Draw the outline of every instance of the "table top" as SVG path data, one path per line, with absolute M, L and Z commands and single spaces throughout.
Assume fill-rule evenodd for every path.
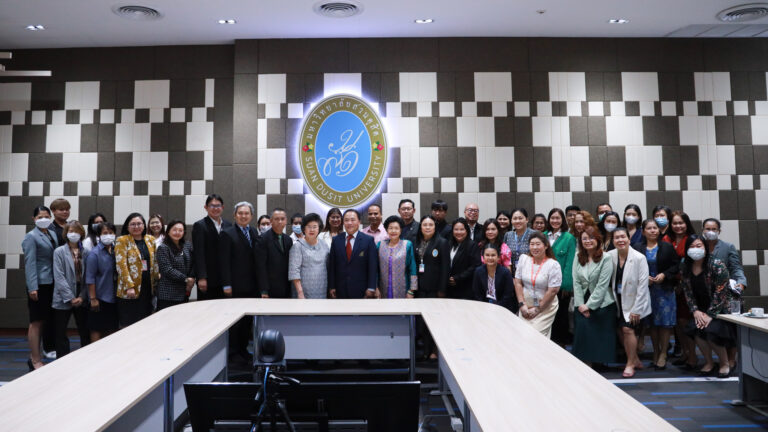
M 189 303 L 166 309 L 112 335 L 0 387 L 0 422 L 7 431 L 39 430 L 78 431 L 103 430 L 181 367 L 244 315 L 422 315 L 477 421 L 484 431 L 526 431 L 574 429 L 608 431 L 663 431 L 675 428 L 564 350 L 541 335 L 521 319 L 502 307 L 481 302 L 443 299 L 363 300 L 227 299 Z
M 720 319 L 750 328 L 765 332 L 768 332 L 768 316 L 765 318 L 759 318 L 747 317 L 739 315 L 724 314 L 720 314 L 717 316 L 719 320 Z

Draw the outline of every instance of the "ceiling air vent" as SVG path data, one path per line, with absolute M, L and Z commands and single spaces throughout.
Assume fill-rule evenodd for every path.
M 162 14 L 155 9 L 143 6 L 131 5 L 127 5 L 125 6 L 117 6 L 112 9 L 115 14 L 123 18 L 134 20 L 148 21 L 162 19 Z
M 362 13 L 363 9 L 362 5 L 354 1 L 347 0 L 343 1 L 322 1 L 315 4 L 313 8 L 316 13 L 323 16 L 333 18 L 348 18 Z
M 753 4 L 748 4 L 736 6 L 726 9 L 718 13 L 717 17 L 720 21 L 732 23 L 750 21 L 759 19 L 768 16 L 768 3 L 751 3 Z

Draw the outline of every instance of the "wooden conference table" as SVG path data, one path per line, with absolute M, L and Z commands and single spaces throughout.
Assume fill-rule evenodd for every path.
M 488 303 L 443 299 L 393 300 L 319 300 L 227 299 L 190 303 L 166 309 L 110 336 L 0 387 L 0 424 L 4 430 L 23 431 L 161 430 L 168 427 L 167 417 L 176 418 L 185 405 L 182 384 L 187 381 L 212 381 L 226 366 L 227 329 L 244 315 L 298 317 L 316 316 L 359 317 L 422 315 L 439 349 L 441 370 L 457 400 L 462 400 L 471 421 L 465 423 L 465 430 L 500 431 L 543 431 L 566 430 L 611 431 L 663 431 L 675 428 L 505 309 Z

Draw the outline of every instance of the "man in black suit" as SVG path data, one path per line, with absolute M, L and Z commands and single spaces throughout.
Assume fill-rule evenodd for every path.
M 378 252 L 372 236 L 363 233 L 359 230 L 361 217 L 359 211 L 352 209 L 347 209 L 343 215 L 344 233 L 336 236 L 332 241 L 329 258 L 328 281 L 329 294 L 331 298 L 375 298 L 376 290 L 378 274 Z
M 398 212 L 404 223 L 400 238 L 408 240 L 415 244 L 416 239 L 419 228 L 419 221 L 415 219 L 415 205 L 413 201 L 407 198 L 400 201 L 398 207 Z
M 288 274 L 289 252 L 292 246 L 293 242 L 289 235 L 282 233 L 287 223 L 287 212 L 281 208 L 275 208 L 270 216 L 271 229 L 262 234 L 259 249 L 256 255 L 256 259 L 258 278 L 258 287 L 262 298 L 291 298 L 291 288 Z
M 194 223 L 192 232 L 193 254 L 193 264 L 196 277 L 197 276 L 198 300 L 222 298 L 223 294 L 220 275 L 219 250 L 219 235 L 222 230 L 232 226 L 232 223 L 222 218 L 223 206 L 223 200 L 218 194 L 211 194 L 206 198 L 205 209 L 208 215 Z
M 483 232 L 483 224 L 478 223 L 479 215 L 479 206 L 475 203 L 470 203 L 465 206 L 464 213 L 464 218 L 466 219 L 469 229 L 468 236 L 473 242 L 478 243 L 483 240 L 484 233 Z
M 256 230 L 248 224 L 252 221 L 254 209 L 251 203 L 241 202 L 235 205 L 235 224 L 221 230 L 219 242 L 220 264 L 220 274 L 223 293 L 224 297 L 245 298 L 251 298 L 256 296 L 257 274 L 254 264 L 255 252 L 258 248 L 259 237 Z M 247 348 L 251 333 L 252 317 L 244 317 L 230 329 L 230 353 L 239 355 L 244 361 L 249 362 L 251 358 Z

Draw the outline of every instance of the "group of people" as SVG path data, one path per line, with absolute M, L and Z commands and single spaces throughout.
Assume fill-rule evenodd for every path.
M 652 337 L 655 368 L 666 368 L 670 336 L 674 330 L 681 356 L 675 364 L 709 375 L 727 376 L 735 362 L 734 328 L 716 317 L 729 311 L 731 301 L 738 300 L 747 282 L 735 247 L 719 239 L 720 221 L 707 218 L 698 236 L 686 213 L 657 205 L 651 218 L 643 220 L 640 207 L 629 204 L 620 216 L 606 203 L 596 207 L 595 216 L 573 205 L 530 217 L 525 208 L 503 211 L 481 224 L 477 203 L 465 206 L 464 215 L 448 223 L 446 201 L 434 200 L 429 213 L 416 220 L 414 201 L 405 199 L 398 204 L 398 214 L 384 218 L 379 204 L 367 207 L 368 226 L 363 227 L 359 210 L 331 208 L 324 218 L 315 213 L 291 215 L 279 207 L 258 218 L 253 228 L 254 206 L 247 202 L 235 203 L 232 223 L 223 218 L 224 200 L 213 193 L 205 201 L 207 216 L 193 224 L 191 240 L 186 239 L 186 224 L 178 219 L 166 223 L 160 215 L 151 215 L 148 224 L 139 212 L 128 215 L 117 237 L 116 227 L 98 212 L 89 218 L 87 230 L 77 221 L 69 221 L 69 203 L 62 199 L 33 210 L 35 227 L 23 241 L 30 314 L 30 370 L 42 367 L 41 338 L 45 349 L 61 357 L 70 351 L 65 327 L 73 314 L 83 345 L 167 307 L 186 302 L 195 286 L 199 300 L 226 298 L 449 298 L 490 302 L 506 308 L 560 345 L 573 345 L 573 354 L 590 365 L 615 362 L 617 337 L 623 344 L 627 359 L 624 376 L 631 377 L 642 364 L 637 356 L 646 333 Z M 248 359 L 250 324 L 245 318 L 230 331 L 230 352 Z M 423 323 L 419 330 L 426 358 L 435 359 L 437 350 Z M 707 362 L 698 369 L 695 346 L 700 349 Z M 717 353 L 720 363 L 716 371 L 711 352 Z M 55 344 L 46 346 L 50 330 Z

